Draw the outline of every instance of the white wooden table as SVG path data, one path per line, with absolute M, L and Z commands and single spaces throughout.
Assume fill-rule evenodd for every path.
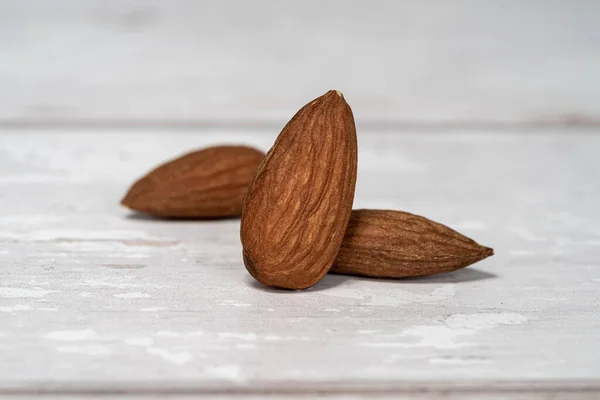
M 274 132 L 62 132 L 3 131 L 0 135 L 0 397 L 85 395 L 89 397 L 205 394 L 257 398 L 269 393 L 276 397 L 324 397 L 511 398 L 599 398 L 600 394 L 600 137 L 590 131 L 532 130 L 525 132 L 360 132 L 359 173 L 355 207 L 404 209 L 443 223 L 494 249 L 497 255 L 456 273 L 411 280 L 376 280 L 330 275 L 310 291 L 294 292 L 275 291 L 256 284 L 242 265 L 238 220 L 167 222 L 132 215 L 117 204 L 130 183 L 153 166 L 184 151 L 216 143 L 250 143 L 266 150 L 278 134 Z

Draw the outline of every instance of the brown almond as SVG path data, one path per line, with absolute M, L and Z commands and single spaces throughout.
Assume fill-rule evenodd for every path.
M 241 215 L 242 202 L 258 166 L 264 157 L 264 153 L 256 149 L 245 146 L 224 145 L 211 147 L 189 153 L 168 162 L 154 169 L 133 184 L 121 203 L 125 207 L 157 217 L 176 218 L 213 218 L 237 216 Z
M 357 143 L 353 113 L 340 92 L 330 91 L 301 108 L 283 129 L 260 166 L 245 198 L 241 223 L 241 235 L 244 262 L 249 273 L 264 285 L 289 289 L 303 289 L 313 286 L 328 272 L 340 247 L 352 208 L 357 172 Z
M 422 276 L 454 271 L 493 255 L 493 249 L 481 245 L 448 227 L 423 217 L 400 211 L 378 210 L 354 210 L 346 230 L 344 240 L 331 270 L 334 273 L 384 278 L 398 278 Z

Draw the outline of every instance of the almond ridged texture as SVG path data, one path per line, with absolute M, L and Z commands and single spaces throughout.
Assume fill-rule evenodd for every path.
M 289 289 L 303 289 L 313 286 L 328 272 L 340 247 L 352 208 L 355 188 L 357 167 L 357 143 L 354 119 L 351 109 L 339 91 L 330 91 L 299 110 L 283 129 L 260 166 L 245 198 L 241 223 L 241 235 L 244 262 L 249 273 L 257 280 L 267 286 Z
M 264 156 L 263 152 L 247 146 L 224 145 L 211 147 L 189 153 L 168 162 L 156 168 L 133 184 L 121 203 L 125 207 L 157 217 L 172 218 L 215 218 L 241 216 L 242 202 L 257 169 Z
M 481 245 L 446 226 L 423 217 L 400 211 L 378 210 L 354 210 L 346 230 L 344 240 L 330 272 L 334 273 L 384 278 L 400 278 L 422 276 L 455 271 L 493 255 L 493 249 Z

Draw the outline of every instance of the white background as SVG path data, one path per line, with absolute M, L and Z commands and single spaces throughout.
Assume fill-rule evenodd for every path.
M 445 124 L 562 123 L 597 124 L 600 120 L 600 2 L 589 0 L 564 1 L 474 0 L 438 1 L 330 1 L 308 0 L 299 1 L 233 0 L 224 1 L 0 0 L 0 124 L 9 126 L 64 123 L 130 125 L 140 124 L 250 126 L 265 123 L 285 123 L 299 107 L 331 88 L 342 91 L 353 108 L 358 123 L 391 126 L 406 124 Z

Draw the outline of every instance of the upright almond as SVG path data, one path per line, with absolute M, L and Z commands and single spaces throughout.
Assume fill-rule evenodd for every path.
M 446 226 L 429 220 L 423 217 L 400 211 L 376 210 L 354 210 L 346 230 L 345 237 L 331 271 L 335 273 L 385 278 L 397 278 L 421 276 L 454 271 L 493 255 L 493 249 L 485 247 Z
M 241 227 L 241 235 L 244 262 L 249 273 L 263 285 L 291 289 L 305 289 L 317 283 L 329 270 L 340 247 L 353 204 L 357 167 L 357 143 L 353 113 L 340 92 L 330 91 L 301 108 L 283 129 L 260 166 L 244 200 Z
M 125 207 L 159 217 L 182 218 L 211 218 L 237 216 L 241 215 L 242 202 L 258 166 L 265 155 L 261 151 L 247 146 L 224 145 L 210 147 L 186 154 L 159 166 L 134 183 L 121 202 Z

